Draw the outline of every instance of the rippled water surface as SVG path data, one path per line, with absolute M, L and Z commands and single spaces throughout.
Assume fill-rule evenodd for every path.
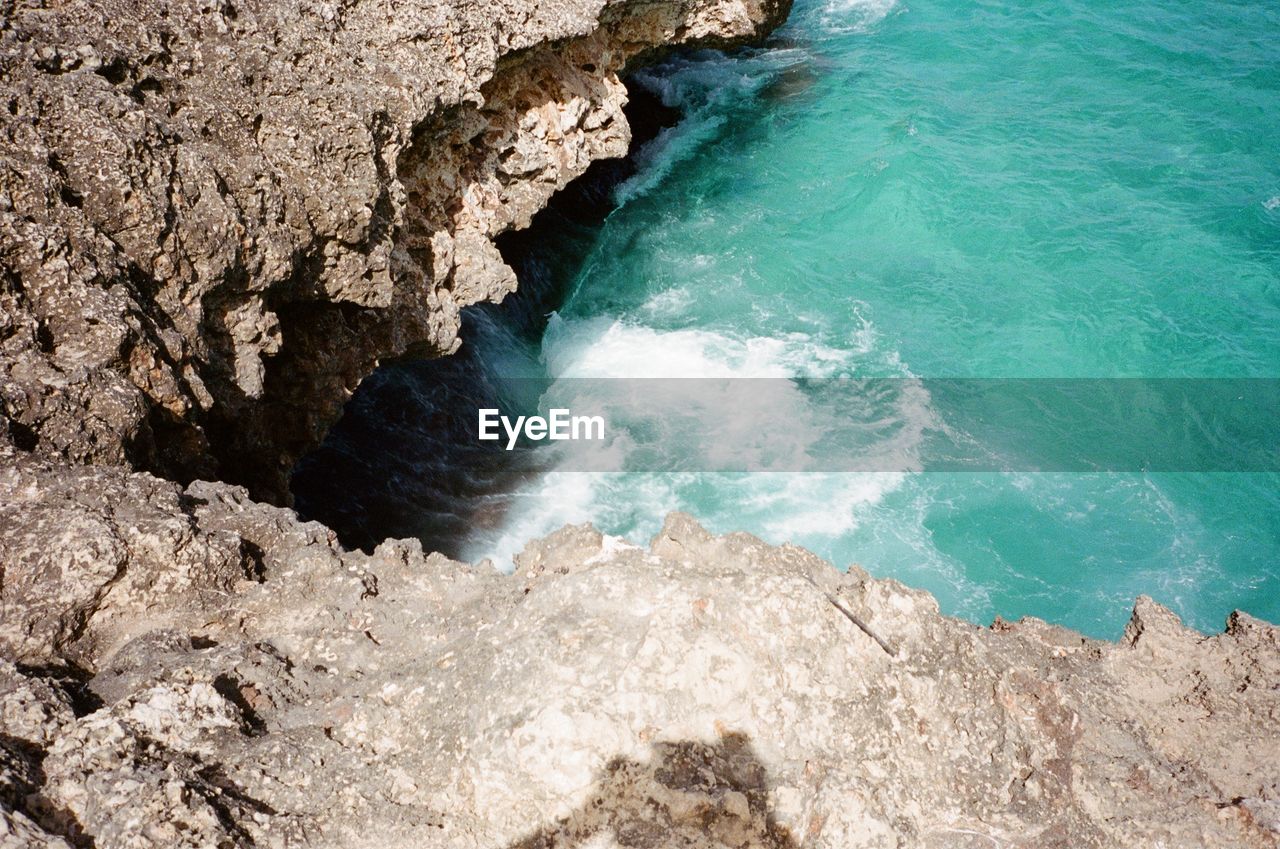
M 470 325 L 471 356 L 493 375 L 604 376 L 653 375 L 1011 377 L 1278 377 L 1280 362 L 1280 5 L 1266 2 L 986 2 L 930 0 L 851 2 L 799 1 L 791 20 L 768 49 L 739 55 L 679 58 L 636 81 L 689 115 L 640 152 L 640 171 L 616 189 L 619 206 L 602 225 L 539 248 L 523 282 L 566 291 L 544 331 L 515 333 L 500 310 L 477 313 Z M 1280 622 L 1280 476 L 1266 473 L 594 475 L 552 471 L 507 486 L 494 521 L 475 523 L 457 553 L 507 562 L 523 541 L 570 521 L 590 520 L 606 531 L 643 541 L 671 508 L 691 511 L 716 531 L 746 530 L 933 591 L 947 612 L 982 621 L 1031 614 L 1102 636 L 1118 635 L 1136 594 L 1153 594 L 1202 630 L 1216 630 L 1233 607 Z M 906 420 L 947 417 L 927 400 L 898 398 L 884 412 Z

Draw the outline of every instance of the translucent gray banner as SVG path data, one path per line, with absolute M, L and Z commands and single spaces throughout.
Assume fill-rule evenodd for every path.
M 454 439 L 467 442 L 466 453 L 505 454 L 514 465 L 596 472 L 993 472 L 1255 472 L 1280 470 L 1280 379 L 1236 378 L 1085 379 L 743 378 L 638 379 L 569 378 L 553 380 L 499 380 L 482 392 L 449 399 Z

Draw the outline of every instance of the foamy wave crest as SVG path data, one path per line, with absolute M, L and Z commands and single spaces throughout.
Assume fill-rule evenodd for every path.
M 714 529 L 757 528 L 768 542 L 810 544 L 846 537 L 858 529 L 864 517 L 909 477 L 900 472 L 823 475 L 823 453 L 855 443 L 870 456 L 883 455 L 883 468 L 912 468 L 918 459 L 926 430 L 939 427 L 924 386 L 914 381 L 836 382 L 837 393 L 815 394 L 789 378 L 847 376 L 876 344 L 873 330 L 866 321 L 854 327 L 842 350 L 801 332 L 763 338 L 707 329 L 660 329 L 611 319 L 567 320 L 554 315 L 543 341 L 543 357 L 551 383 L 539 404 L 583 411 L 609 410 L 608 472 L 577 472 L 571 459 L 553 461 L 552 468 L 512 497 L 503 526 L 472 539 L 468 559 L 487 557 L 507 568 L 523 542 L 551 532 L 566 522 L 588 522 L 641 543 L 671 509 L 692 512 Z M 742 465 L 771 471 L 742 474 L 706 471 Z M 633 471 L 657 466 L 689 470 L 661 473 Z M 631 381 L 627 378 L 704 378 L 700 380 Z M 643 453 L 662 450 L 662 463 Z
M 748 512 L 762 517 L 761 534 L 771 541 L 813 544 L 816 538 L 834 539 L 856 531 L 864 521 L 867 508 L 875 505 L 901 485 L 905 477 L 902 473 L 861 473 L 854 474 L 815 475 L 809 474 L 772 475 L 755 483 L 742 493 L 742 505 Z
M 806 61 L 806 54 L 791 48 L 729 55 L 707 52 L 670 60 L 635 74 L 630 81 L 656 94 L 667 107 L 681 110 L 683 117 L 678 125 L 666 129 L 636 152 L 637 173 L 615 189 L 615 202 L 620 205 L 645 194 L 664 179 L 674 167 L 722 135 L 730 117 L 743 109 L 743 105 L 776 79 L 786 69 Z
M 604 457 L 594 445 L 579 449 L 591 452 L 592 466 L 627 471 L 662 467 L 707 471 L 730 468 L 797 472 L 811 466 L 813 447 L 821 442 L 828 423 L 802 389 L 788 378 L 804 370 L 812 374 L 838 367 L 848 356 L 798 333 L 779 338 L 739 338 L 709 330 L 662 330 L 610 320 L 570 322 L 554 317 L 543 343 L 548 372 L 555 379 L 543 398 L 546 406 L 608 411 L 611 432 Z
M 510 502 L 503 505 L 505 519 L 498 526 L 474 528 L 460 552 L 462 559 L 473 562 L 488 560 L 497 568 L 508 573 L 514 569 L 514 559 L 528 542 L 542 537 L 567 524 L 580 524 L 586 522 L 600 523 L 600 494 L 597 490 L 599 476 L 589 473 L 552 473 L 542 475 L 510 496 Z
M 823 7 L 819 20 L 824 29 L 837 34 L 847 34 L 867 32 L 893 12 L 898 5 L 897 0 L 829 0 Z
M 832 348 L 803 333 L 789 333 L 778 337 L 738 336 L 706 329 L 661 330 L 608 318 L 572 322 L 553 314 L 543 341 L 543 354 L 549 374 L 556 378 L 749 378 L 831 377 L 843 373 L 854 352 Z
M 855 452 L 871 468 L 907 470 L 920 468 L 921 449 L 928 432 L 945 429 L 931 407 L 928 389 L 907 374 L 899 381 L 856 380 L 825 381 L 818 387 L 794 378 L 848 377 L 874 344 L 874 335 L 866 325 L 855 329 L 850 346 L 840 350 L 799 331 L 775 337 L 741 336 L 708 329 L 663 330 L 609 319 L 567 321 L 554 315 L 544 339 L 543 355 L 552 383 L 543 401 L 571 408 L 609 410 L 615 440 L 639 433 L 638 447 L 616 443 L 617 470 L 671 467 L 695 470 L 739 469 L 785 471 L 818 471 L 831 468 L 833 452 Z M 650 456 L 661 445 L 664 463 Z M 634 378 L 680 379 L 638 381 Z
M 673 509 L 692 513 L 711 530 L 722 533 L 752 526 L 766 542 L 802 544 L 830 557 L 843 546 L 836 544 L 872 520 L 882 501 L 909 478 L 897 473 L 831 474 L 591 473 L 556 471 L 544 475 L 515 496 L 501 527 L 475 532 L 460 556 L 475 563 L 486 559 L 507 573 L 514 568 L 514 558 L 529 541 L 548 535 L 567 523 L 588 523 L 639 546 L 658 531 L 665 515 Z

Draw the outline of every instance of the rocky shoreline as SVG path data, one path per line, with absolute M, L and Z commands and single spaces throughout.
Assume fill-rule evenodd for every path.
M 931 596 L 852 568 L 844 574 L 800 548 L 768 546 L 745 534 L 715 537 L 677 513 L 645 550 L 576 526 L 528 545 L 513 576 L 424 553 L 416 542 L 387 541 L 371 555 L 341 550 L 328 530 L 222 483 L 175 484 L 112 467 L 58 467 L 8 451 L 3 456 L 0 556 L 6 564 L 0 693 L 3 821 L 15 845 L 457 847 L 642 846 L 1275 847 L 1280 832 L 1275 741 L 1280 738 L 1280 630 L 1236 613 L 1223 634 L 1205 638 L 1151 600 L 1141 599 L 1119 644 L 1092 640 L 1035 619 L 983 628 L 940 615 Z
M 1183 627 L 1171 612 L 1143 598 L 1119 644 L 1100 642 L 1033 620 L 982 628 L 942 616 L 929 595 L 744 535 L 714 536 L 677 514 L 645 549 L 575 526 L 527 546 L 514 576 L 449 560 L 410 541 L 387 541 L 370 554 L 343 550 L 332 531 L 288 510 L 287 471 L 323 436 L 352 388 L 382 360 L 407 353 L 446 355 L 458 346 L 458 309 L 511 291 L 516 281 L 491 240 L 529 218 L 594 160 L 623 154 L 629 142 L 620 72 L 675 45 L 729 46 L 759 40 L 786 16 L 786 0 L 654 0 L 462 3 L 169 1 L 151 4 L 11 4 L 0 23 L 5 141 L 0 190 L 0 718 L 0 846 L 149 847 L 191 846 L 1277 847 L 1280 834 L 1280 630 L 1239 612 L 1211 638 Z

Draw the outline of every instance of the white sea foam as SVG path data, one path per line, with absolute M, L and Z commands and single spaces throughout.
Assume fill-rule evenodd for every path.
M 567 524 L 589 523 L 615 531 L 613 549 L 644 542 L 658 530 L 666 514 L 684 505 L 680 492 L 696 476 L 685 474 L 647 475 L 554 471 L 546 474 L 517 493 L 501 527 L 492 531 L 475 533 L 462 553 L 462 558 L 473 562 L 488 559 L 500 569 L 509 572 L 514 568 L 514 558 L 529 541 L 545 536 Z
M 597 496 L 594 476 L 588 473 L 549 473 L 515 493 L 501 526 L 494 529 L 476 529 L 461 552 L 462 558 L 475 563 L 488 558 L 502 571 L 509 572 L 514 568 L 514 558 L 529 541 L 539 538 L 567 524 L 578 524 L 596 519 Z
M 898 5 L 897 0 L 827 0 L 820 15 L 820 22 L 827 31 L 842 34 L 866 32 L 888 16 Z
M 543 353 L 549 374 L 559 378 L 756 378 L 829 377 L 840 373 L 850 360 L 850 353 L 815 340 L 809 334 L 794 332 L 775 337 L 743 336 L 707 329 L 660 330 L 626 321 L 603 318 L 572 322 L 553 315 L 544 339 Z
M 721 135 L 730 117 L 787 68 L 808 60 L 801 50 L 776 49 L 765 52 L 724 55 L 710 52 L 674 59 L 633 75 L 632 82 L 656 94 L 666 106 L 680 110 L 684 114 L 678 125 L 665 129 L 634 154 L 638 172 L 615 189 L 614 202 L 621 205 L 645 194 L 662 181 L 675 167 Z
M 770 541 L 783 542 L 804 540 L 810 542 L 816 537 L 837 538 L 857 530 L 866 516 L 867 508 L 880 503 L 883 498 L 901 485 L 905 476 L 901 473 L 860 473 L 856 474 L 809 474 L 777 475 L 757 482 L 752 491 L 745 493 L 743 505 L 748 511 L 765 516 L 759 532 Z
M 764 338 L 708 329 L 662 329 L 611 319 L 567 320 L 554 315 L 542 345 L 545 364 L 554 381 L 543 401 L 576 409 L 611 409 L 609 444 L 614 470 L 655 467 L 642 452 L 660 446 L 662 462 L 691 470 L 683 473 L 589 473 L 552 471 L 516 495 L 502 530 L 474 541 L 469 557 L 486 556 L 506 565 L 525 541 L 550 532 L 566 522 L 588 521 L 636 540 L 654 532 L 661 517 L 674 508 L 693 512 L 715 529 L 752 527 L 771 543 L 796 542 L 818 547 L 856 532 L 868 514 L 908 478 L 902 471 L 840 474 L 814 473 L 827 467 L 822 451 L 832 433 L 857 443 L 869 463 L 907 470 L 917 462 L 926 430 L 939 427 L 924 387 L 908 378 L 865 393 L 855 384 L 833 397 L 809 394 L 788 378 L 847 375 L 874 346 L 876 337 L 870 322 L 859 322 L 843 350 L 802 332 Z M 766 381 L 664 381 L 647 383 L 639 394 L 636 381 L 580 378 L 673 378 L 774 378 Z M 744 466 L 774 473 L 712 473 L 704 470 Z M 643 446 L 629 436 L 628 425 L 647 435 Z
M 693 302 L 693 295 L 686 287 L 674 287 L 650 296 L 641 307 L 641 311 L 650 316 L 664 318 L 681 315 Z

